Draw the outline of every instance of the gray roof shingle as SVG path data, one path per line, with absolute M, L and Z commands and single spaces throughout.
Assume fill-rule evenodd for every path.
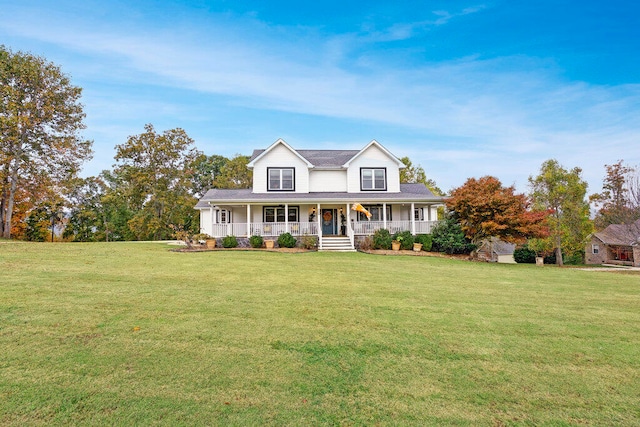
M 361 151 L 357 150 L 297 150 L 295 151 L 310 163 L 316 167 L 325 168 L 339 168 Z M 252 161 L 264 152 L 266 149 L 257 149 L 253 151 L 250 161 Z
M 593 234 L 604 243 L 609 245 L 626 246 L 631 246 L 640 245 L 640 219 L 631 224 L 611 224 L 603 230 Z
M 435 195 L 423 184 L 400 184 L 401 191 L 397 193 L 379 192 L 361 192 L 357 193 L 337 192 L 316 192 L 306 193 L 284 192 L 252 193 L 252 189 L 210 189 L 199 201 L 195 208 L 202 208 L 209 207 L 209 202 L 216 204 L 233 203 L 270 203 L 295 202 L 299 203 L 324 202 L 358 202 L 362 203 L 373 202 L 393 202 L 442 203 L 443 198 Z

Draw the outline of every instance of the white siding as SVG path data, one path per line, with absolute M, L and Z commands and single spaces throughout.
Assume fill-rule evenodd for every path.
M 211 210 L 209 209 L 201 209 L 200 212 L 200 232 L 203 233 L 210 235 L 212 234 L 211 223 Z
M 295 193 L 309 193 L 309 170 L 305 162 L 283 145 L 277 145 L 256 162 L 253 171 L 253 193 L 267 193 L 267 167 L 295 167 Z
M 360 177 L 360 168 L 386 168 L 387 192 L 396 193 L 400 191 L 399 182 L 399 169 L 396 161 L 392 159 L 383 151 L 375 145 L 371 145 L 354 160 L 349 166 L 347 177 L 348 175 L 347 191 L 351 193 L 357 192 L 361 192 Z
M 232 217 L 231 218 L 233 223 L 247 223 L 246 206 L 242 206 L 244 207 L 234 207 L 231 209 L 232 213 Z
M 438 207 L 436 206 L 430 206 L 432 207 L 428 208 L 430 211 L 425 218 L 425 220 L 433 221 L 437 221 L 438 219 Z M 430 213 L 430 217 L 429 215 Z
M 309 189 L 312 192 L 347 192 L 347 172 L 343 170 L 336 171 L 318 170 L 311 170 L 309 176 L 310 180 Z

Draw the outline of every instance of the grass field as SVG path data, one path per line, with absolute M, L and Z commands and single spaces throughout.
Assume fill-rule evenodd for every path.
M 177 253 L 164 244 L 132 243 L 86 244 L 33 244 L 0 242 L 0 425 L 418 425 L 640 425 L 640 275 L 516 265 L 483 264 L 428 257 L 397 257 L 360 254 L 240 252 Z

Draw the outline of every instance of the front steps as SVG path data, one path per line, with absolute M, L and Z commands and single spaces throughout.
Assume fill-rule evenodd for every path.
M 319 250 L 322 251 L 348 252 L 355 252 L 355 248 L 351 244 L 349 237 L 345 236 L 323 236 L 321 239 L 321 245 Z

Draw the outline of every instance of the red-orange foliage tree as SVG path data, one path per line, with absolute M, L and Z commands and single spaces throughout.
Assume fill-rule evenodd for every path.
M 449 210 L 454 211 L 466 236 L 476 244 L 489 237 L 498 237 L 506 242 L 519 243 L 531 237 L 544 237 L 547 233 L 544 223 L 547 212 L 534 212 L 529 209 L 529 199 L 523 194 L 516 194 L 514 186 L 504 187 L 498 178 L 486 176 L 478 179 L 470 178 L 460 187 L 454 190 L 446 201 Z

